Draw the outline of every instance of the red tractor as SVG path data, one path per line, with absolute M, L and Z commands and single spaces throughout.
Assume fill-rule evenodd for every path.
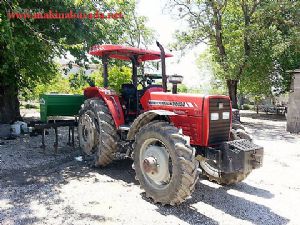
M 79 114 L 79 125 L 78 129 L 81 148 L 85 154 L 94 156 L 94 165 L 103 167 L 112 162 L 116 154 L 122 154 L 133 159 L 136 176 L 141 186 L 145 191 L 147 196 L 160 203 L 174 205 L 182 203 L 193 191 L 199 176 L 199 170 L 210 179 L 220 184 L 230 184 L 242 181 L 254 169 L 262 166 L 263 148 L 252 143 L 244 132 L 240 129 L 236 132 L 232 131 L 232 110 L 229 96 L 215 95 L 177 94 L 177 84 L 181 82 L 182 77 L 177 75 L 171 76 L 166 76 L 165 63 L 165 58 L 173 56 L 165 53 L 163 47 L 157 42 L 160 51 L 153 51 L 115 45 L 97 45 L 91 48 L 90 54 L 102 57 L 104 86 L 103 88 L 92 86 L 84 90 L 85 101 Z M 132 61 L 132 82 L 123 84 L 119 95 L 113 90 L 109 89 L 108 78 L 108 62 L 110 58 Z M 161 85 L 153 84 L 155 77 L 150 75 L 138 76 L 138 68 L 143 61 L 160 59 L 162 71 L 161 78 Z M 167 80 L 173 84 L 172 93 L 167 90 Z

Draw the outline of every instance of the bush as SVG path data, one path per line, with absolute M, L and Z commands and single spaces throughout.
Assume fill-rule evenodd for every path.
M 25 104 L 24 108 L 27 109 L 38 109 L 39 107 L 39 105 L 37 105 L 28 103 L 26 104 Z
M 24 101 L 33 100 L 37 100 L 41 94 L 48 93 L 53 93 L 76 94 L 83 94 L 83 90 L 87 87 L 92 83 L 99 87 L 103 87 L 102 71 L 98 70 L 88 76 L 83 72 L 85 71 L 81 70 L 75 74 L 70 74 L 68 78 L 64 76 L 59 72 L 55 74 L 51 74 L 52 78 L 48 83 L 40 83 L 31 88 L 32 89 L 26 88 L 20 94 L 20 100 Z M 124 66 L 116 67 L 118 66 L 112 66 L 109 70 L 109 87 L 117 92 L 121 89 L 121 85 L 124 83 L 131 83 L 131 68 Z M 24 105 L 25 108 L 34 108 L 34 106 Z
M 241 106 L 241 109 L 244 110 L 251 110 L 255 107 L 254 106 L 247 104 L 245 104 Z

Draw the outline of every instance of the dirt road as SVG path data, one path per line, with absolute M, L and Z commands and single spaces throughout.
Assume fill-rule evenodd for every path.
M 105 169 L 93 169 L 83 162 L 79 162 L 73 159 L 79 153 L 72 151 L 70 147 L 61 149 L 63 153 L 56 155 L 49 149 L 44 153 L 39 150 L 40 137 L 24 137 L 10 141 L 0 141 L 0 224 L 127 224 L 268 224 L 300 224 L 300 181 L 298 173 L 300 169 L 300 135 L 291 135 L 285 131 L 285 120 L 276 118 L 274 122 L 263 116 L 253 119 L 255 115 L 248 113 L 243 115 L 242 120 L 250 133 L 254 136 L 255 142 L 265 147 L 265 154 L 264 167 L 252 173 L 244 182 L 230 187 L 223 187 L 202 178 L 197 185 L 194 193 L 186 202 L 177 207 L 165 206 L 154 204 L 146 198 L 139 186 L 134 179 L 134 171 L 131 167 L 132 162 L 129 160 L 117 161 Z M 53 136 L 51 132 L 48 139 L 48 146 L 52 141 Z M 62 141 L 66 139 L 63 132 L 60 137 Z M 59 142 L 62 146 L 67 143 Z

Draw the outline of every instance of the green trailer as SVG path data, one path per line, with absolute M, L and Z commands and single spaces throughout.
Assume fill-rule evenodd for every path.
M 58 127 L 69 127 L 69 137 L 68 144 L 74 147 L 74 129 L 78 124 L 76 118 L 72 119 L 68 118 L 60 118 L 63 117 L 70 117 L 77 116 L 82 105 L 85 99 L 83 95 L 58 94 L 41 94 L 40 97 L 40 121 L 35 122 L 33 125 L 35 131 L 42 134 L 42 148 L 45 149 L 45 130 L 53 128 L 55 132 L 55 141 L 54 146 L 56 153 L 58 148 Z
M 48 121 L 48 117 L 59 116 L 77 116 L 81 106 L 84 102 L 84 96 L 82 95 L 59 94 L 43 94 L 41 95 L 40 96 L 40 117 L 42 122 L 46 122 Z

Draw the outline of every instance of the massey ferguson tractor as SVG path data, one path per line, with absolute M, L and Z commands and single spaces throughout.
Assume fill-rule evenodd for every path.
M 177 93 L 177 84 L 181 83 L 182 75 L 166 76 L 165 58 L 173 56 L 165 53 L 163 47 L 157 42 L 160 51 L 153 51 L 117 45 L 97 45 L 91 48 L 90 54 L 102 58 L 104 87 L 96 87 L 92 85 L 84 90 L 85 101 L 79 113 L 79 124 L 78 128 L 80 145 L 85 155 L 93 156 L 93 165 L 103 167 L 111 163 L 117 154 L 122 154 L 133 159 L 133 167 L 136 173 L 136 177 L 147 196 L 157 203 L 175 205 L 182 203 L 193 191 L 197 182 L 200 172 L 211 180 L 223 185 L 236 183 L 245 179 L 253 170 L 262 166 L 263 148 L 252 143 L 250 137 L 245 133 L 240 125 L 232 125 L 232 111 L 230 97 L 222 95 L 205 95 Z M 132 82 L 123 84 L 119 95 L 115 90 L 109 89 L 108 74 L 108 63 L 110 58 L 131 61 L 132 65 Z M 160 85 L 152 82 L 160 76 L 151 74 L 138 75 L 138 69 L 143 61 L 160 60 L 161 66 Z M 170 92 L 168 89 L 167 81 L 173 85 Z

